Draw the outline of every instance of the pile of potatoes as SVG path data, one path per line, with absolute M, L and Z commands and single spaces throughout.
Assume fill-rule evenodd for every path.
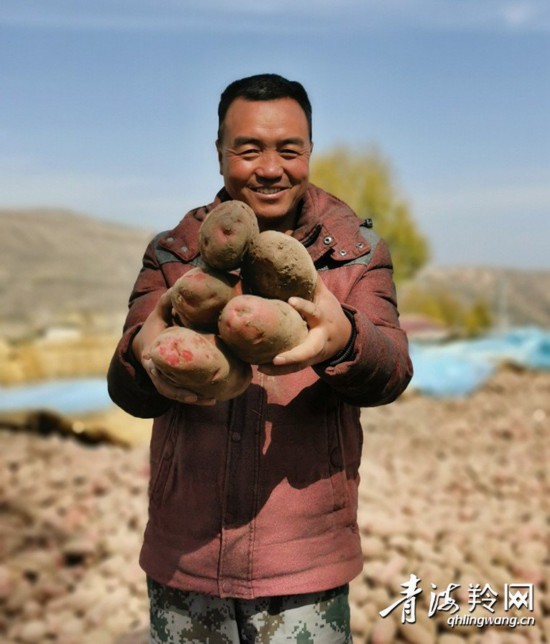
M 251 365 L 269 364 L 276 355 L 301 343 L 309 333 L 305 321 L 286 301 L 294 295 L 312 301 L 317 275 L 313 262 L 304 246 L 290 235 L 270 230 L 260 233 L 256 217 L 252 209 L 241 201 L 227 201 L 214 208 L 205 218 L 199 232 L 200 253 L 203 264 L 186 272 L 170 289 L 174 324 L 162 332 L 152 344 L 150 355 L 158 371 L 173 384 L 209 398 L 228 400 L 239 395 L 249 386 L 252 376 Z

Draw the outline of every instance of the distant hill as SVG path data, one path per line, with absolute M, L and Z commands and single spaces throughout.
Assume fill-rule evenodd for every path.
M 11 337 L 23 336 L 55 325 L 88 323 L 94 326 L 111 328 L 119 324 L 126 310 L 126 305 L 131 288 L 141 265 L 141 259 L 146 245 L 155 232 L 112 223 L 69 211 L 40 209 L 29 210 L 0 209 L 0 335 Z
M 489 307 L 495 325 L 510 326 L 535 325 L 550 329 L 550 270 L 523 270 L 511 268 L 477 267 L 468 266 L 442 267 L 429 266 L 420 271 L 410 283 L 401 285 L 397 293 L 405 296 L 409 289 L 420 288 L 427 291 L 436 290 L 446 290 L 463 302 L 470 305 L 477 299 L 483 299 Z
M 118 332 L 126 311 L 127 300 L 140 267 L 145 246 L 156 232 L 112 223 L 70 211 L 40 209 L 30 210 L 0 209 L 0 335 L 16 338 L 45 330 L 53 326 L 73 325 Z M 513 269 L 475 268 L 442 268 L 430 267 L 420 272 L 413 284 L 443 287 L 467 299 L 483 296 L 496 312 L 506 310 L 510 324 L 535 324 L 550 328 L 550 271 L 524 271 Z M 400 289 L 411 288 L 404 284 Z

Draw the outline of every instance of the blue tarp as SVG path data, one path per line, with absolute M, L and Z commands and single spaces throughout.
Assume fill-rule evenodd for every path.
M 410 388 L 430 396 L 445 397 L 465 396 L 479 388 L 491 375 L 498 366 L 505 362 L 528 368 L 550 370 L 550 331 L 534 328 L 525 328 L 468 341 L 460 341 L 438 344 L 411 343 L 411 354 L 415 371 Z M 108 394 L 105 378 L 86 378 L 50 381 L 14 387 L 0 387 L 0 412 L 5 411 L 48 409 L 67 414 L 77 414 L 104 410 L 112 405 Z
M 106 378 L 84 378 L 81 379 L 55 380 L 13 387 L 0 387 L 0 411 L 10 411 L 48 409 L 67 414 L 77 414 L 98 411 L 109 407 L 112 403 L 108 395 Z
M 430 396 L 447 397 L 465 396 L 479 388 L 491 375 L 499 365 L 506 363 L 536 370 L 550 370 L 550 332 L 534 327 L 513 330 L 503 333 L 495 333 L 478 339 L 437 344 L 411 343 L 411 354 L 415 371 L 410 388 Z

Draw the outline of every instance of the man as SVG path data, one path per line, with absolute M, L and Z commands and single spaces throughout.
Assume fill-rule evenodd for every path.
M 311 106 L 303 86 L 272 73 L 238 80 L 227 87 L 220 98 L 217 150 L 224 187 L 211 204 L 191 211 L 173 230 L 156 237 L 149 246 L 130 301 L 129 316 L 109 370 L 109 387 L 112 399 L 132 415 L 155 418 L 151 446 L 150 514 L 139 562 L 147 573 L 151 603 L 151 642 L 351 642 L 346 584 L 363 569 L 356 515 L 362 438 L 359 407 L 390 403 L 406 388 L 412 374 L 405 335 L 399 327 L 390 257 L 385 243 L 342 202 L 309 183 L 309 162 L 312 149 Z M 171 321 L 167 290 L 176 279 L 200 261 L 197 243 L 199 226 L 210 209 L 228 199 L 242 200 L 255 211 L 260 228 L 289 232 L 306 246 L 320 275 L 313 303 L 295 297 L 289 300 L 309 325 L 308 337 L 301 345 L 274 358 L 273 363 L 255 368 L 252 385 L 233 401 L 217 402 L 169 385 L 155 370 L 147 354 L 150 343 Z

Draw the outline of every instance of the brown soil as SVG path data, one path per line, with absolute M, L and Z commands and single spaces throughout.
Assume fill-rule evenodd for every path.
M 503 370 L 475 395 L 465 400 L 439 401 L 409 394 L 390 406 L 362 411 L 365 440 L 359 514 L 364 556 L 364 572 L 350 584 L 350 597 L 354 642 L 375 642 L 515 644 L 550 641 L 550 432 L 550 375 Z M 144 576 L 136 564 L 146 517 L 148 455 L 142 431 L 138 445 L 130 449 L 110 444 L 87 446 L 66 435 L 39 436 L 22 431 L 0 431 L 0 640 L 7 643 L 26 642 L 84 644 L 145 643 L 148 616 Z M 535 626 L 448 626 L 449 613 L 439 609 L 429 618 L 430 595 L 444 592 L 451 584 L 461 585 L 451 593 L 460 608 L 456 615 L 476 617 L 505 616 L 534 617 Z M 411 573 L 420 578 L 415 624 L 402 623 L 402 605 L 384 619 L 378 613 L 398 600 Z M 504 611 L 505 584 L 532 584 L 535 610 L 523 608 Z M 469 611 L 470 585 L 487 590 L 483 597 L 489 599 L 487 583 L 497 595 L 493 614 L 482 604 Z M 116 423 L 132 422 L 117 415 Z

